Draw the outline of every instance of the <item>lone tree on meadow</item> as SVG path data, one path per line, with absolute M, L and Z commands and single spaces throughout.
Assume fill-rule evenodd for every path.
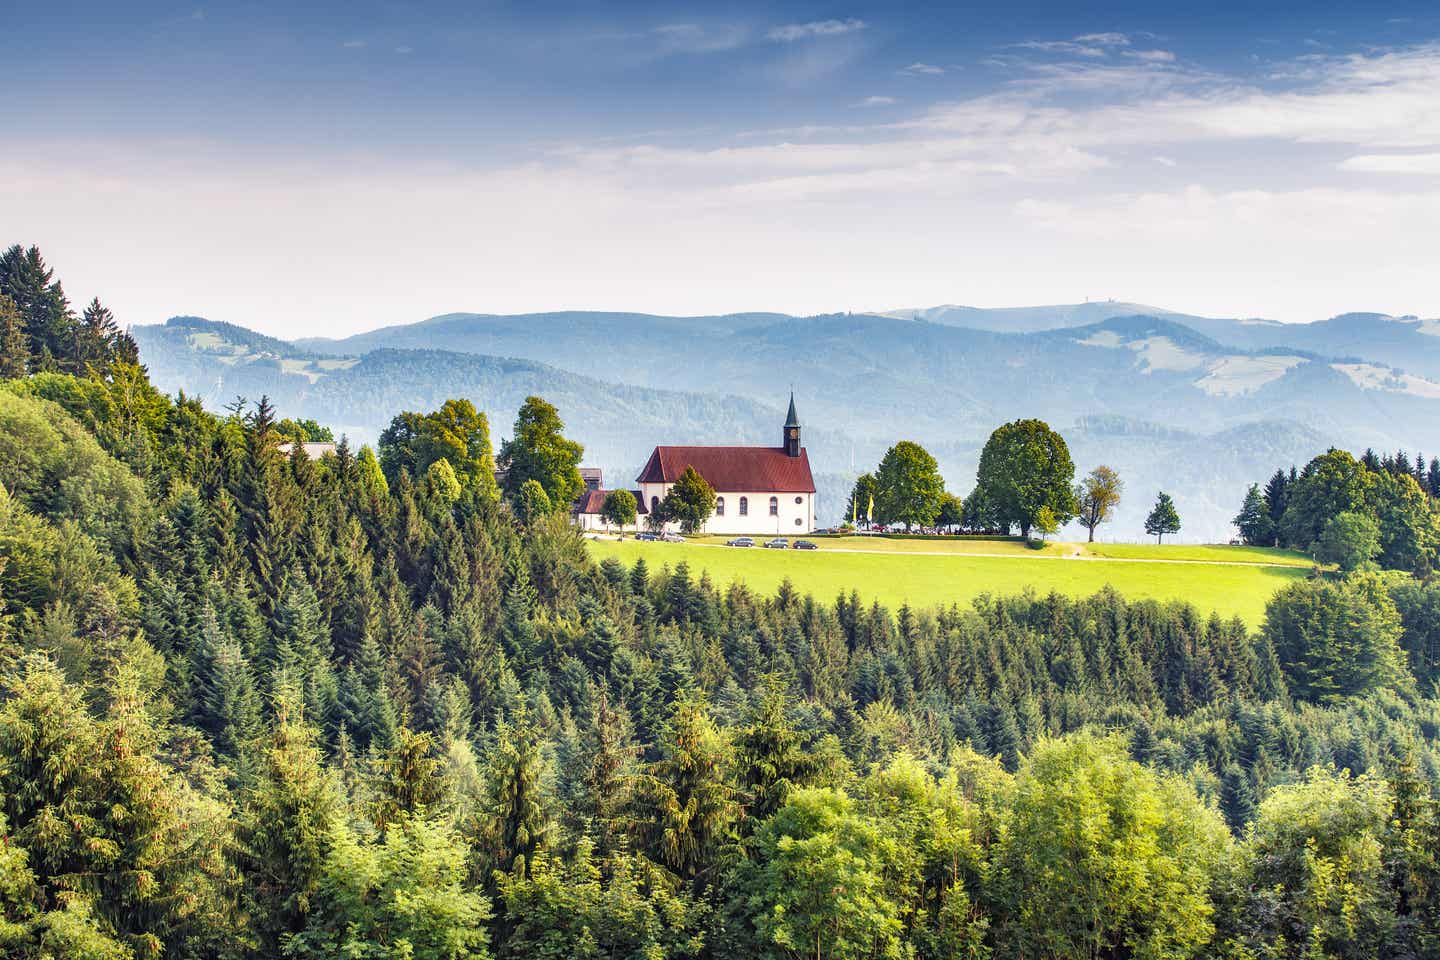
M 1116 471 L 1109 466 L 1101 465 L 1092 470 L 1075 488 L 1079 522 L 1087 528 L 1089 541 L 1094 542 L 1096 527 L 1111 520 L 1123 493 L 1124 484 Z
M 661 506 L 665 520 L 679 522 L 682 532 L 689 534 L 699 532 L 716 508 L 716 495 L 714 489 L 692 466 L 687 466 L 685 470 L 670 488 Z
M 929 525 L 939 515 L 945 490 L 936 459 L 920 445 L 911 441 L 902 441 L 889 448 L 876 473 L 876 512 L 883 523 L 904 523 L 908 527 Z
M 1077 516 L 1076 494 L 1072 489 L 1074 466 L 1066 442 L 1042 420 L 1025 419 L 1004 424 L 993 432 L 983 449 L 977 473 L 977 495 L 991 521 L 1005 528 L 1018 525 L 1023 536 L 1028 537 L 1042 507 L 1049 507 L 1056 524 L 1062 525 Z
M 627 526 L 632 525 L 637 521 L 638 507 L 636 497 L 627 490 L 614 490 L 607 494 L 602 504 L 601 513 L 601 518 L 609 525 L 619 526 L 622 530 Z
M 1166 492 L 1160 491 L 1157 497 L 1157 501 L 1145 521 L 1145 533 L 1157 536 L 1157 544 L 1162 542 L 1163 535 L 1177 533 L 1181 528 L 1181 523 L 1179 515 L 1172 498 Z
M 513 504 L 519 508 L 521 494 L 527 481 L 534 480 L 543 488 L 553 509 L 567 509 L 585 488 L 578 468 L 585 449 L 582 445 L 563 436 L 564 425 L 555 406 L 535 396 L 527 398 L 517 414 L 512 438 L 502 442 L 499 463 L 506 470 L 504 489 Z

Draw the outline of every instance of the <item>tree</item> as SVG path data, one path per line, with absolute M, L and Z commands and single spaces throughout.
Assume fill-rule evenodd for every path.
M 1124 485 L 1117 472 L 1108 466 L 1102 465 L 1092 470 L 1075 488 L 1074 494 L 1077 505 L 1079 522 L 1088 530 L 1088 541 L 1094 542 L 1096 527 L 1110 520 L 1120 501 Z
M 764 823 L 757 837 L 757 856 L 750 862 L 744 884 L 747 908 L 761 942 L 756 955 L 800 958 L 821 957 L 843 960 L 902 956 L 901 935 L 903 929 L 901 909 L 886 889 L 883 837 L 873 821 L 861 815 L 844 793 L 832 788 L 804 788 L 796 791 L 774 817 Z
M 1158 494 L 1156 503 L 1148 515 L 1145 522 L 1145 532 L 1150 535 L 1155 535 L 1159 544 L 1163 539 L 1163 535 L 1177 533 L 1181 528 L 1181 521 L 1173 501 L 1169 495 L 1163 491 Z
M 1266 484 L 1264 492 L 1264 499 L 1269 515 L 1275 540 L 1274 545 L 1278 545 L 1282 532 L 1282 521 L 1289 502 L 1289 487 L 1296 480 L 1296 470 L 1292 467 L 1288 474 L 1282 469 L 1277 469 Z
M 1221 900 L 1221 941 L 1226 947 L 1218 956 L 1263 956 L 1295 960 L 1322 957 L 1350 960 L 1390 955 L 1386 950 L 1395 922 L 1394 895 L 1387 882 L 1382 843 L 1392 814 L 1393 800 L 1383 780 L 1316 769 L 1310 771 L 1305 782 L 1276 786 L 1260 805 Z
M 1041 535 L 1042 542 L 1047 536 L 1057 533 L 1059 525 L 1051 508 L 1047 505 L 1041 507 L 1037 513 L 1034 522 L 1034 527 Z
M 542 790 L 543 763 L 535 728 L 523 718 L 516 724 L 502 723 L 497 730 L 495 743 L 486 760 L 485 793 L 480 811 L 479 838 L 486 863 L 490 870 L 505 874 L 516 872 L 526 876 L 537 852 L 543 848 L 549 829 Z
M 495 462 L 486 415 L 476 411 L 470 400 L 449 399 L 438 410 L 427 414 L 403 412 L 395 417 L 379 437 L 379 461 L 389 485 L 395 485 L 402 471 L 415 483 L 421 482 L 432 464 L 441 459 L 447 460 L 464 489 L 474 492 L 481 500 L 496 498 Z
M 1131 759 L 1122 740 L 1082 735 L 1039 745 L 1016 779 L 1013 815 L 995 854 L 996 891 L 1006 916 L 996 940 L 1009 946 L 1006 956 L 1183 958 L 1196 956 L 1209 940 L 1213 928 L 1207 891 L 1228 848 L 1228 831 L 1217 813 L 1201 801 L 1181 778 L 1161 777 Z
M 935 521 L 937 526 L 947 529 L 954 529 L 962 527 L 964 523 L 964 506 L 961 498 L 948 492 L 942 493 L 940 509 Z
M 1371 518 L 1359 512 L 1347 511 L 1336 515 L 1327 521 L 1312 549 L 1317 562 L 1336 564 L 1344 573 L 1352 572 L 1370 563 L 1380 552 L 1379 528 Z
M 845 508 L 845 519 L 856 523 L 871 519 L 878 492 L 875 477 L 869 473 L 863 473 L 857 478 Z
M 667 492 L 662 505 L 664 520 L 679 523 L 683 532 L 691 535 L 701 530 L 715 510 L 716 493 L 706 480 L 692 466 L 688 466 Z
M 908 527 L 930 525 L 939 514 L 944 490 L 944 483 L 934 457 L 918 444 L 910 441 L 901 441 L 888 450 L 877 469 L 875 477 L 877 514 L 882 523 L 903 523 Z
M 1023 419 L 1002 425 L 991 434 L 982 452 L 977 473 L 977 495 L 993 521 L 1006 528 L 1017 525 L 1026 538 L 1041 507 L 1049 506 L 1058 525 L 1062 525 L 1076 516 L 1077 505 L 1073 488 L 1074 466 L 1065 440 L 1040 419 Z
M 415 818 L 384 831 L 372 842 L 360 838 L 348 829 L 337 829 L 315 898 L 309 924 L 303 932 L 287 941 L 284 955 L 302 960 L 326 960 L 342 957 L 382 960 L 489 960 L 486 923 L 490 916 L 490 901 L 467 883 L 466 846 L 459 836 L 441 822 Z
M 539 397 L 533 396 L 527 398 L 517 414 L 512 437 L 502 443 L 499 460 L 505 473 L 504 492 L 517 505 L 526 480 L 536 480 L 545 491 L 554 509 L 565 509 L 576 500 L 585 487 L 578 468 L 584 452 L 583 445 L 563 437 L 564 424 L 556 408 Z
M 638 503 L 635 495 L 628 490 L 615 490 L 609 492 L 602 503 L 601 516 L 607 525 L 615 525 L 623 529 L 636 523 L 638 512 Z
M 0 293 L 0 379 L 7 380 L 21 378 L 27 375 L 31 361 L 29 340 L 25 333 L 23 319 L 13 300 L 7 295 Z
M 1347 452 L 1333 449 L 1308 462 L 1297 478 L 1287 484 L 1285 512 L 1280 522 L 1280 536 L 1285 545 L 1308 551 L 1330 518 L 1344 511 L 1363 512 L 1367 510 L 1373 474 Z
M 553 506 L 545 489 L 537 480 L 531 479 L 523 483 L 516 501 L 517 512 L 522 520 L 528 523 L 540 520 L 552 512 Z
M 1275 529 L 1266 501 L 1257 484 L 1252 484 L 1249 488 L 1239 513 L 1232 521 L 1239 531 L 1242 540 L 1246 545 L 1267 546 L 1273 544 L 1275 537 Z
M 1374 576 L 1359 576 L 1340 582 L 1317 580 L 1296 583 L 1277 592 L 1267 605 L 1263 631 L 1266 641 L 1274 648 L 1291 694 L 1309 702 L 1332 702 L 1379 688 L 1405 683 L 1407 675 L 1399 645 L 1402 633 L 1400 616 L 1393 600 Z

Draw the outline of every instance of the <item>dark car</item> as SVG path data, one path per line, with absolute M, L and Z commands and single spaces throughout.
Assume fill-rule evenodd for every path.
M 811 541 L 805 540 L 796 540 L 792 545 L 792 549 L 803 550 L 814 550 L 819 549 L 817 544 Z
M 666 532 L 660 535 L 659 539 L 665 542 L 676 543 L 681 543 L 685 542 L 682 536 L 673 532 Z
M 660 539 L 660 535 L 652 532 L 640 532 L 635 535 L 635 539 L 638 541 L 657 541 Z
M 749 537 L 738 537 L 727 541 L 727 546 L 738 547 L 754 547 L 754 540 Z
M 765 542 L 764 547 L 772 549 L 787 549 L 789 546 L 789 542 L 784 538 L 775 538 Z

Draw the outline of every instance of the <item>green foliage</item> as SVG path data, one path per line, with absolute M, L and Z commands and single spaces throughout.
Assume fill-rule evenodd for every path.
M 534 480 L 541 486 L 555 509 L 568 508 L 585 488 L 579 473 L 579 467 L 584 449 L 582 445 L 563 436 L 564 425 L 556 408 L 539 397 L 527 397 L 517 416 L 511 437 L 502 444 L 499 461 L 505 471 L 504 492 L 518 506 L 526 481 Z
M 875 474 L 875 519 L 885 524 L 902 523 L 909 527 L 930 525 L 939 514 L 944 493 L 944 482 L 935 459 L 919 444 L 909 441 L 901 441 L 888 449 Z
M 1166 493 L 1162 491 L 1158 493 L 1156 502 L 1145 521 L 1145 532 L 1150 535 L 1156 536 L 1158 543 L 1162 541 L 1165 534 L 1177 533 L 1181 528 L 1181 523 L 1179 515 L 1172 498 Z
M 1116 471 L 1108 466 L 1102 465 L 1093 469 L 1075 486 L 1074 495 L 1078 519 L 1087 530 L 1089 540 L 1093 543 L 1096 528 L 1112 519 L 1123 493 L 1124 484 Z
M 1264 636 L 1277 655 L 1291 693 L 1310 702 L 1325 702 L 1407 682 L 1408 677 L 1398 644 L 1403 630 L 1395 604 L 1377 579 L 1361 577 L 1339 582 L 1315 580 L 1293 585 L 1277 593 L 1267 608 Z
M 1074 466 L 1065 440 L 1042 420 L 1026 419 L 1004 424 L 992 433 L 982 451 L 977 474 L 977 501 L 983 505 L 986 521 L 1007 529 L 1017 524 L 1026 538 L 1042 507 L 1048 506 L 1057 522 L 1063 524 L 1076 516 L 1078 506 L 1073 489 Z
M 1268 546 L 1274 542 L 1276 531 L 1265 496 L 1261 492 L 1258 484 L 1252 484 L 1248 490 L 1240 511 L 1233 521 L 1239 532 L 1242 540 L 1246 545 Z
M 388 482 L 394 485 L 402 472 L 418 483 L 437 460 L 446 460 L 463 488 L 481 499 L 493 499 L 498 495 L 495 480 L 495 461 L 486 414 L 477 411 L 468 399 L 448 400 L 436 411 L 426 414 L 407 412 L 397 415 L 379 437 L 379 463 Z
M 868 519 L 875 519 L 875 506 L 878 494 L 878 486 L 874 475 L 870 473 L 862 473 L 856 480 L 846 505 L 844 515 L 845 519 L 855 522 Z
M 1203 805 L 1188 787 L 1174 778 L 1159 778 L 1129 758 L 1121 743 L 1085 737 L 1040 745 L 1017 777 L 1011 827 L 1000 842 L 995 861 L 1007 919 L 999 935 L 1003 955 L 1075 957 L 1100 956 L 1179 958 L 1198 956 L 1211 938 L 1213 909 L 1206 892 L 1217 864 L 1227 855 L 1227 831 L 1217 815 Z
M 716 500 L 715 491 L 693 467 L 689 465 L 670 487 L 662 504 L 662 515 L 666 521 L 678 522 L 683 532 L 692 534 L 701 530 L 715 510 Z
M 466 885 L 466 847 L 457 834 L 442 822 L 412 817 L 388 829 L 372 840 L 342 827 L 334 832 L 306 930 L 284 941 L 286 955 L 302 960 L 347 957 L 359 960 L 484 960 L 489 957 L 487 923 L 491 908 L 485 896 Z
M 1342 572 L 1350 573 L 1367 565 L 1380 553 L 1379 526 L 1363 513 L 1347 511 L 1336 515 L 1327 521 L 1313 547 L 1314 556 L 1319 562 L 1338 566 Z
M 601 517 L 605 522 L 622 528 L 633 525 L 637 522 L 638 504 L 635 495 L 626 490 L 616 490 L 608 492 L 602 504 Z

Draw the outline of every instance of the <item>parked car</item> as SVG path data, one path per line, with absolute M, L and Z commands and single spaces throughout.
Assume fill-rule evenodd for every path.
M 738 547 L 754 547 L 754 542 L 753 538 L 747 537 L 738 537 L 727 541 L 727 546 Z
M 676 543 L 683 543 L 685 538 L 675 532 L 666 532 L 660 535 L 660 539 L 665 542 Z
M 636 541 L 657 541 L 660 539 L 660 535 L 652 532 L 638 532 L 635 536 Z
M 812 541 L 804 540 L 796 540 L 792 545 L 792 549 L 805 550 L 814 550 L 818 549 L 818 545 Z
M 764 543 L 765 548 L 778 549 L 787 549 L 789 546 L 789 542 L 784 538 L 774 538 Z

